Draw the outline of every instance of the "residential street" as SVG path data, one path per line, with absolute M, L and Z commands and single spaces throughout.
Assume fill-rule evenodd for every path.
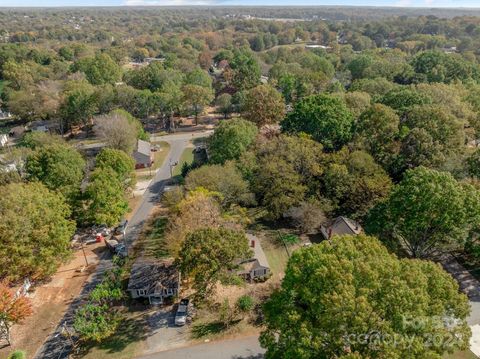
M 152 141 L 159 140 L 170 142 L 170 152 L 163 165 L 159 169 L 145 192 L 141 203 L 132 217 L 127 228 L 125 239 L 128 247 L 131 245 L 141 231 L 143 225 L 149 216 L 156 203 L 160 198 L 164 187 L 170 178 L 170 172 L 169 163 L 178 161 L 183 151 L 189 143 L 189 141 L 195 138 L 208 136 L 213 131 L 207 131 L 195 133 L 182 133 L 153 138 Z M 80 295 L 73 300 L 59 325 L 36 354 L 34 358 L 43 359 L 54 359 L 67 358 L 71 350 L 71 344 L 67 336 L 62 335 L 62 332 L 66 334 L 64 327 L 71 328 L 74 314 L 76 309 L 95 286 L 102 280 L 104 272 L 111 267 L 111 257 L 109 253 L 105 252 L 88 282 L 84 287 Z
M 258 339 L 258 335 L 248 337 L 230 340 L 211 342 L 158 353 L 140 357 L 140 359 L 263 359 L 265 350 L 261 348 Z

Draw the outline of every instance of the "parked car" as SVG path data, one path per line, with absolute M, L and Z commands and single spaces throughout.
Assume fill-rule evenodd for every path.
M 119 234 L 125 235 L 125 232 L 128 225 L 128 220 L 123 220 L 115 229 L 115 234 L 117 235 L 121 235 Z
M 186 324 L 188 313 L 189 299 L 185 298 L 180 301 L 177 310 L 175 317 L 175 325 L 180 326 L 182 326 Z
M 119 242 L 117 240 L 113 239 L 105 239 L 105 243 L 108 249 L 113 253 L 115 253 L 115 248 L 119 246 Z
M 114 253 L 118 256 L 123 258 L 127 257 L 127 252 L 126 248 L 124 244 L 118 244 L 114 249 Z

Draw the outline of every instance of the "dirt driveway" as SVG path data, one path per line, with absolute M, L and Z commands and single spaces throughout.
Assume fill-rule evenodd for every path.
M 50 333 L 54 331 L 67 309 L 70 303 L 80 292 L 85 282 L 93 270 L 101 255 L 106 251 L 103 243 L 90 245 L 85 247 L 85 252 L 90 265 L 87 270 L 80 272 L 80 270 L 85 264 L 85 260 L 81 250 L 74 251 L 74 256 L 70 262 L 60 267 L 56 274 L 47 282 L 38 286 L 29 295 L 32 302 L 33 310 L 33 315 L 26 319 L 22 325 L 17 325 L 12 328 L 12 346 L 0 349 L 0 358 L 3 359 L 7 357 L 9 352 L 15 349 L 26 350 L 28 358 L 32 358 L 44 342 Z

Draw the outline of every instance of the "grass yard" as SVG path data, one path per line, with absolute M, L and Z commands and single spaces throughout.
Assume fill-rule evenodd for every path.
M 168 222 L 168 218 L 164 217 L 155 217 L 151 222 L 148 228 L 145 233 L 145 237 L 144 241 L 143 250 L 144 255 L 156 258 L 160 258 L 169 257 L 169 251 L 166 245 L 165 240 L 164 233 Z
M 128 359 L 133 358 L 139 355 L 142 349 L 142 342 L 145 338 L 145 324 L 142 318 L 138 317 L 127 317 L 120 325 L 116 333 L 108 339 L 101 343 L 93 345 L 85 349 L 81 356 L 84 359 L 105 359 L 109 358 L 122 359 Z
M 194 149 L 191 147 L 189 147 L 185 149 L 181 155 L 179 162 L 178 160 L 178 165 L 174 167 L 173 174 L 173 176 L 177 176 L 181 174 L 182 167 L 185 162 L 189 164 L 193 163 L 194 157 Z
M 152 169 L 155 170 L 161 167 L 165 161 L 170 150 L 170 144 L 164 141 L 160 141 L 156 142 L 153 142 L 152 145 L 157 145 L 161 147 L 158 151 L 154 152 L 154 163 Z
M 261 244 L 266 256 L 273 274 L 275 277 L 282 276 L 285 270 L 289 257 L 286 250 L 284 245 L 279 242 L 275 237 L 276 233 L 269 233 L 263 237 Z
M 478 357 L 470 351 L 468 349 L 467 351 L 459 352 L 457 352 L 453 354 L 444 356 L 444 359 L 477 359 Z

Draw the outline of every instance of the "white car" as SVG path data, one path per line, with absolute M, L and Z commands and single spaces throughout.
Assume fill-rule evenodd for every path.
M 186 323 L 188 312 L 189 299 L 184 298 L 180 301 L 175 317 L 175 325 L 180 326 L 182 326 L 186 324 Z

